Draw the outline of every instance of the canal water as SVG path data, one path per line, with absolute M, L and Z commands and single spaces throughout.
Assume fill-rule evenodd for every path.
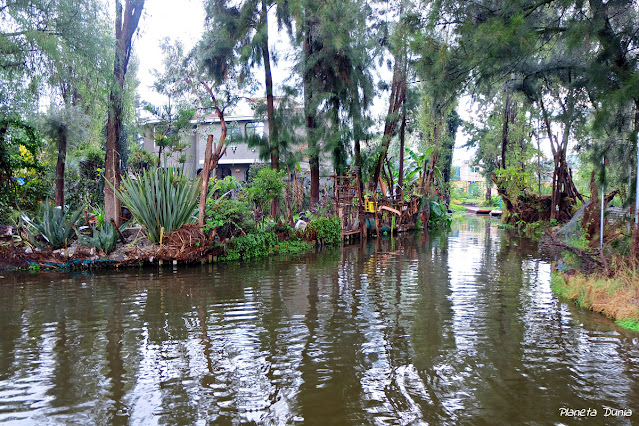
M 570 303 L 557 300 L 550 290 L 550 263 L 538 258 L 536 244 L 499 229 L 497 220 L 467 216 L 453 223 L 452 230 L 426 235 L 414 234 L 326 250 L 321 253 L 235 264 L 86 273 L 1 273 L 0 296 L 0 422 L 23 424 L 294 424 L 327 425 L 398 424 L 570 424 L 577 421 L 601 424 L 632 424 L 639 419 L 639 335 L 622 329 L 597 314 L 581 311 Z

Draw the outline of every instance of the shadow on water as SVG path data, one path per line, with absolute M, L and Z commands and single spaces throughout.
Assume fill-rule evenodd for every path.
M 603 417 L 605 407 L 639 410 L 639 338 L 599 316 L 558 301 L 549 289 L 550 264 L 539 258 L 535 244 L 499 228 L 493 219 L 468 216 L 449 231 L 404 235 L 310 254 L 223 265 L 85 273 L 4 274 L 0 294 L 0 422 L 142 424 L 346 424 L 571 423 L 576 419 L 561 417 L 561 408 L 597 408 L 599 422 L 610 420 Z M 615 418 L 614 423 L 629 423 L 631 419 Z

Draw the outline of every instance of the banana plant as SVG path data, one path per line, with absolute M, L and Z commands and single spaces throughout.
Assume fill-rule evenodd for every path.
M 408 155 L 405 161 L 404 166 L 404 185 L 409 186 L 417 182 L 421 181 L 425 163 L 432 155 L 434 147 L 428 147 L 423 153 L 419 154 L 409 148 L 404 149 Z M 439 180 L 441 178 L 441 173 L 438 167 L 435 167 L 435 173 Z

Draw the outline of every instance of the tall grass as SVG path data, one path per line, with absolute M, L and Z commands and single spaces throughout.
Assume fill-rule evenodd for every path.
M 551 287 L 558 296 L 573 300 L 579 305 L 605 315 L 615 320 L 624 327 L 639 331 L 639 272 L 635 266 L 629 266 L 619 267 L 613 277 L 594 274 L 588 275 L 577 274 L 572 276 L 555 272 L 551 278 Z
M 145 229 L 149 240 L 156 243 L 161 242 L 161 234 L 166 235 L 185 224 L 193 222 L 199 188 L 199 184 L 179 174 L 178 170 L 173 168 L 142 171 L 135 179 L 127 175 L 122 181 L 122 190 L 116 192 L 122 202 L 130 211 L 133 216 Z

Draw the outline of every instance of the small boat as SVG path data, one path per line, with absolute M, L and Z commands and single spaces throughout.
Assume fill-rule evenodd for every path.
M 481 209 L 476 209 L 476 214 L 483 215 L 487 215 L 491 213 L 491 210 L 489 209 L 483 209 L 479 208 Z
M 489 213 L 493 216 L 500 216 L 504 213 L 502 211 L 498 210 L 494 210 Z

